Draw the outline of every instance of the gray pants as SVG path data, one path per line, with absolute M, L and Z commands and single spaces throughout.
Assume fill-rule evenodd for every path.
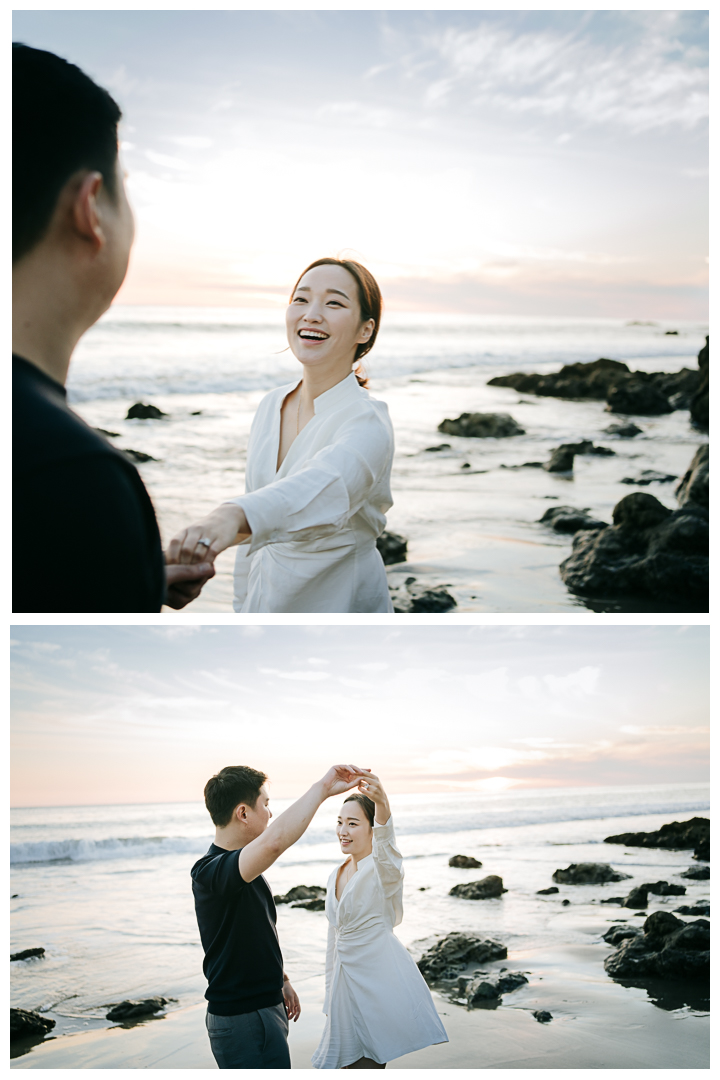
M 213 1055 L 220 1069 L 291 1069 L 287 1038 L 289 1025 L 284 1005 L 280 1004 L 253 1012 L 229 1016 L 218 1016 L 207 1012 L 206 1023 Z

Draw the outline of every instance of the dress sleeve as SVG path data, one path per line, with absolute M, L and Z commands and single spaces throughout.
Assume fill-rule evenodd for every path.
M 326 951 L 325 980 L 325 997 L 323 1007 L 323 1012 L 326 1016 L 329 1012 L 332 986 L 333 982 L 335 962 L 335 946 L 336 930 L 332 923 L 328 922 L 328 929 Z
M 403 912 L 402 905 L 402 894 L 404 871 L 402 863 L 402 856 L 396 845 L 393 822 L 391 816 L 384 825 L 375 824 L 373 828 L 373 847 L 372 854 L 376 871 L 384 896 L 392 902 L 394 913 L 394 926 L 402 921 Z
M 311 540 L 329 535 L 345 525 L 367 499 L 377 482 L 385 473 L 393 454 L 392 428 L 374 412 L 367 411 L 349 421 L 340 428 L 335 439 L 306 462 L 302 468 L 253 492 L 231 500 L 242 507 L 252 531 L 248 554 L 270 543 Z

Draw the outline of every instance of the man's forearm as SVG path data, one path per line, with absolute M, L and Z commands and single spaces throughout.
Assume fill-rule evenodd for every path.
M 296 842 L 306 830 L 318 809 L 325 799 L 326 795 L 322 782 L 318 781 L 310 789 L 269 825 L 267 829 L 259 839 L 271 843 L 274 847 L 278 847 L 280 853 Z

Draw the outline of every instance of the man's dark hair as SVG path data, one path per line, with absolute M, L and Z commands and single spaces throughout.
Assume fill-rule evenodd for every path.
M 240 803 L 255 807 L 262 786 L 268 779 L 264 773 L 245 766 L 230 766 L 222 769 L 208 781 L 204 789 L 205 803 L 214 824 L 220 828 L 229 824 L 234 810 Z
M 121 117 L 121 110 L 108 92 L 97 85 L 76 66 L 49 52 L 13 43 L 13 264 L 33 248 L 47 230 L 61 190 L 72 175 L 82 169 L 100 172 L 110 195 L 116 198 L 117 125 Z

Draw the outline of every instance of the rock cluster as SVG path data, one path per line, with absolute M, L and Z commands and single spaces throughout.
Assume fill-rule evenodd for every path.
M 664 881 L 659 881 L 654 883 L 645 883 L 633 888 L 628 895 L 622 902 L 623 906 L 628 908 L 643 909 L 648 905 L 648 893 L 663 896 L 681 896 L 686 894 L 685 886 L 674 885 Z
M 642 931 L 620 937 L 617 932 L 628 928 L 611 927 L 604 937 L 609 943 L 618 945 L 617 951 L 606 958 L 604 966 L 610 976 L 621 979 L 642 976 L 705 978 L 709 972 L 709 922 L 704 918 L 686 924 L 668 911 L 656 911 L 645 920 Z
M 424 585 L 413 577 L 408 577 L 401 587 L 390 587 L 393 609 L 397 613 L 428 612 L 444 612 L 452 610 L 457 604 L 453 596 L 442 586 L 429 587 Z
M 164 418 L 168 415 L 155 406 L 150 404 L 136 403 L 128 409 L 125 419 L 160 419 Z
M 684 915 L 703 916 L 709 917 L 710 913 L 710 903 L 701 901 L 691 905 L 683 905 L 675 909 L 674 908 L 675 913 Z
M 15 1008 L 10 1008 L 10 1038 L 11 1042 L 24 1038 L 35 1036 L 43 1036 L 53 1029 L 56 1022 L 34 1011 Z
M 626 874 L 616 871 L 611 865 L 602 863 L 581 863 L 577 864 L 570 864 L 566 869 L 557 869 L 552 876 L 552 880 L 559 884 L 601 884 L 628 879 L 631 875 Z
M 396 533 L 386 530 L 377 539 L 376 543 L 384 564 L 389 565 L 405 562 L 407 558 L 408 543 L 407 539 Z
M 10 961 L 22 961 L 33 958 L 38 958 L 44 956 L 46 950 L 42 947 L 38 947 L 34 948 L 30 948 L 10 955 Z
M 418 967 L 428 983 L 452 981 L 462 974 L 465 968 L 471 964 L 507 959 L 507 948 L 499 942 L 474 935 L 453 932 L 440 940 L 429 949 L 418 961 Z
M 507 437 L 525 434 L 525 430 L 507 413 L 462 413 L 459 417 L 452 419 L 445 419 L 439 424 L 438 429 L 442 433 L 455 436 L 482 438 L 492 437 L 496 438 Z
M 522 393 L 571 399 L 585 399 L 606 400 L 608 411 L 621 414 L 660 415 L 679 409 L 690 409 L 692 419 L 698 426 L 707 428 L 707 394 L 708 342 L 698 356 L 698 370 L 684 369 L 674 373 L 631 371 L 626 364 L 603 357 L 590 363 L 576 363 L 565 365 L 558 373 L 548 374 L 516 373 L 491 379 L 488 385 L 514 388 Z
M 519 972 L 512 972 L 507 974 L 491 975 L 484 973 L 479 973 L 469 977 L 460 976 L 454 989 L 465 999 L 468 1006 L 475 1007 L 486 1001 L 500 998 L 502 994 L 512 992 L 528 982 L 527 977 Z
M 709 866 L 705 866 L 701 867 L 693 867 L 678 875 L 684 878 L 692 880 L 708 880 L 710 877 L 710 870 Z
M 658 830 L 651 832 L 635 832 L 619 834 L 605 838 L 604 843 L 621 844 L 628 847 L 662 848 L 672 850 L 682 850 L 694 848 L 696 852 L 700 849 L 709 849 L 710 831 L 710 822 L 708 818 L 694 817 L 688 821 L 667 823 Z M 691 876 L 689 872 L 682 876 Z
M 499 897 L 508 890 L 504 888 L 502 878 L 496 875 L 489 875 L 481 880 L 474 882 L 457 884 L 451 888 L 450 895 L 473 900 L 493 898 Z
M 449 860 L 449 866 L 456 868 L 480 868 L 483 864 L 473 857 L 464 855 L 454 855 Z
M 300 885 L 290 889 L 286 894 L 273 896 L 273 899 L 276 905 L 285 904 L 289 904 L 295 907 L 307 907 L 314 902 L 320 905 L 309 910 L 320 910 L 324 909 L 326 889 L 320 886 L 308 886 Z
M 553 506 L 544 512 L 539 521 L 559 533 L 575 533 L 583 529 L 601 529 L 609 527 L 607 523 L 592 517 L 588 508 L 580 509 L 567 506 Z
M 699 373 L 699 384 L 689 403 L 690 413 L 692 421 L 699 429 L 707 431 L 709 424 L 709 338 L 706 336 L 706 341 L 698 356 Z
M 113 1006 L 106 1014 L 106 1019 L 114 1021 L 132 1019 L 147 1015 L 151 1015 L 161 1010 L 169 1001 L 163 997 L 157 996 L 148 999 L 134 1000 L 127 999 Z

